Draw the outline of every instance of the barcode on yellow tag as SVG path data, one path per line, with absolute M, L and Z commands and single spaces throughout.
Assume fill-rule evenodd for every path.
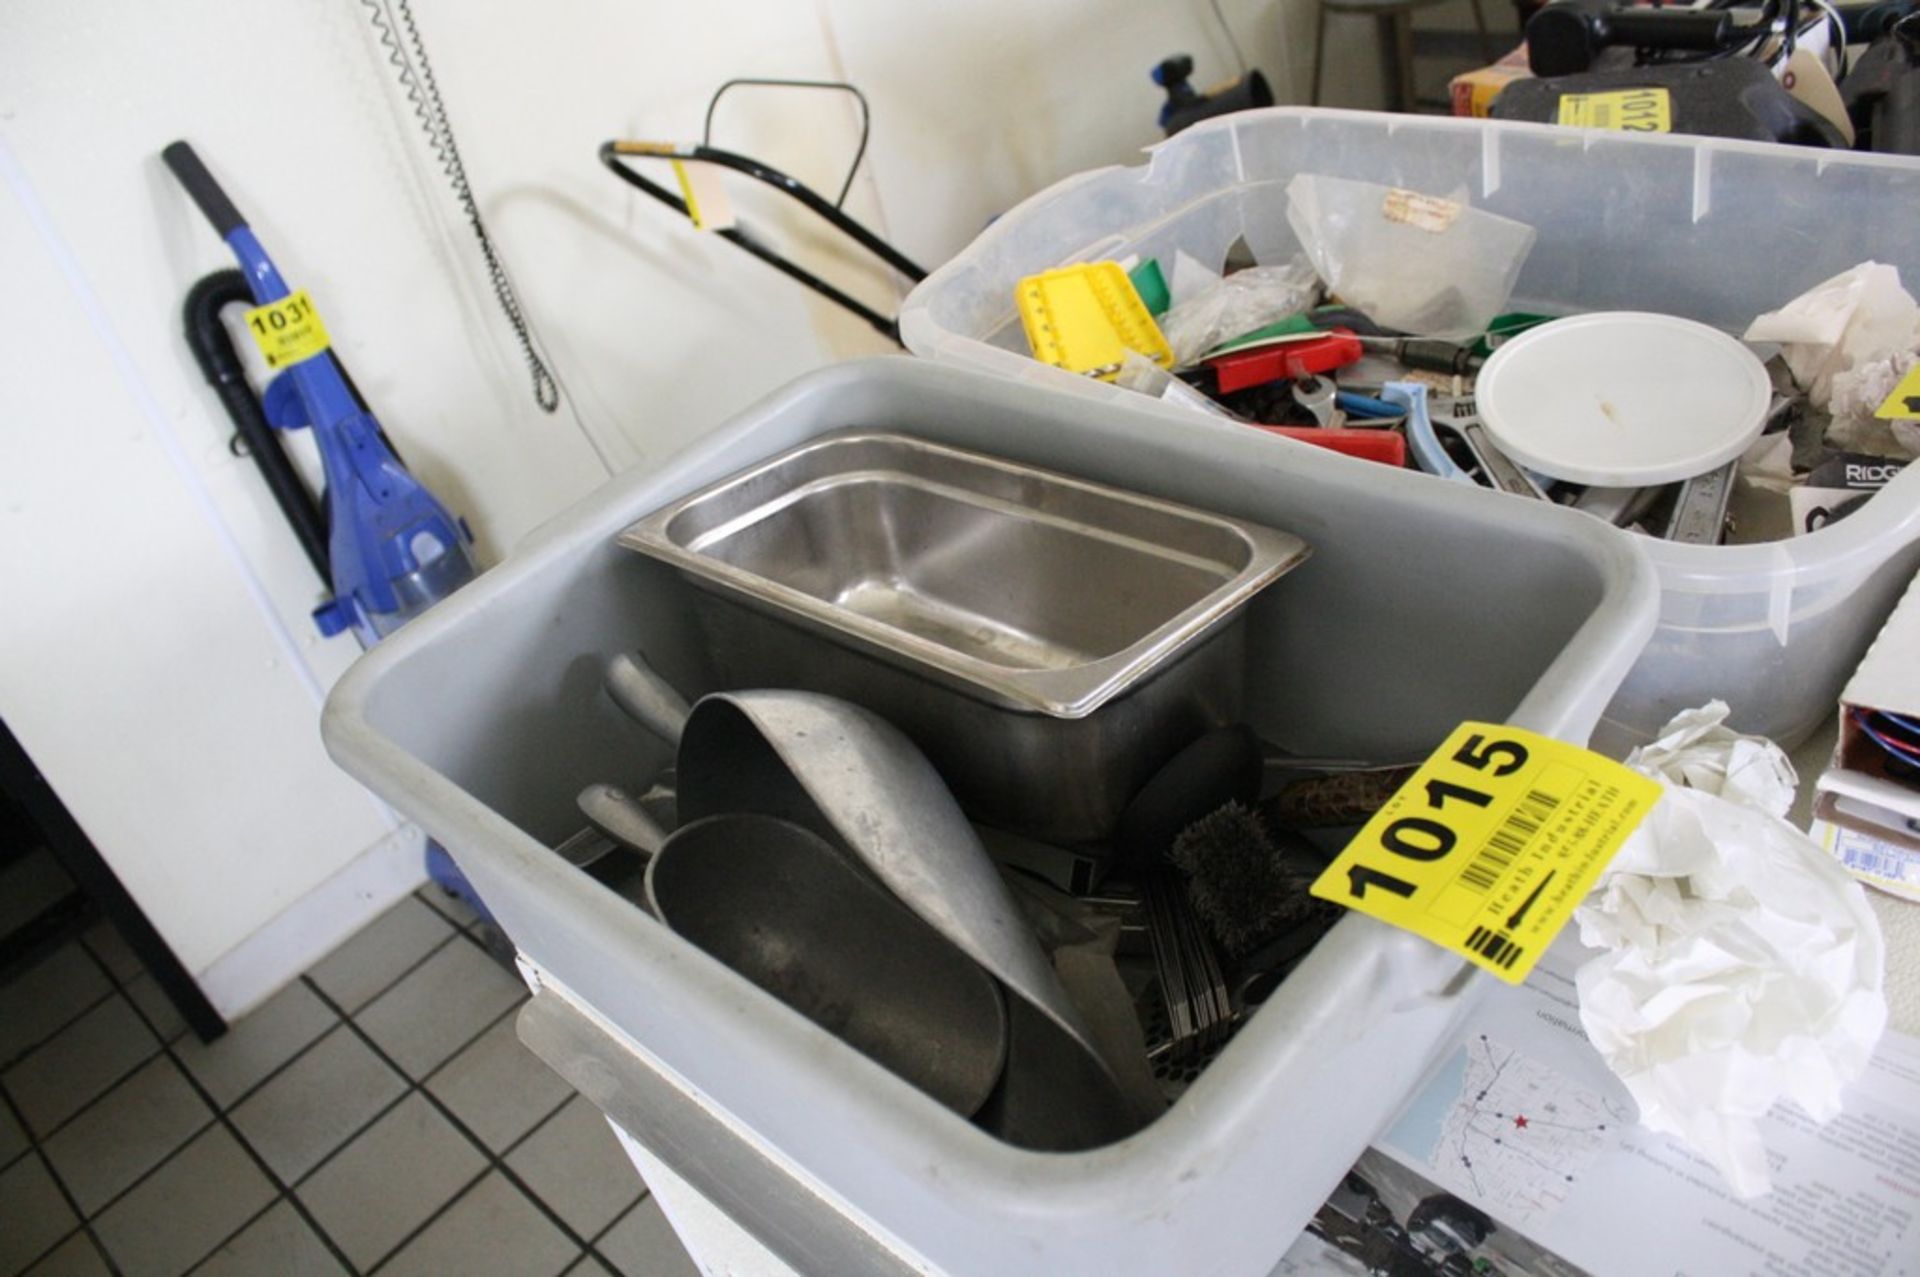
M 1562 125 L 1615 130 L 1665 133 L 1672 131 L 1671 95 L 1668 89 L 1651 87 L 1595 93 L 1563 94 L 1559 100 L 1557 120 Z
M 282 299 L 245 311 L 245 320 L 249 331 L 270 368 L 280 369 L 326 351 L 330 346 L 329 336 L 307 292 L 299 290 Z
M 1460 215 L 1461 206 L 1457 201 L 1428 195 L 1402 188 L 1391 188 L 1383 200 L 1382 215 L 1388 220 L 1402 223 L 1436 234 L 1447 230 Z
M 1314 895 L 1382 919 L 1452 950 L 1509 982 L 1519 984 L 1558 934 L 1608 861 L 1660 796 L 1658 783 L 1595 753 L 1520 729 L 1470 721 L 1456 730 L 1367 824 L 1311 888 Z
M 1889 420 L 1920 419 L 1920 364 L 1916 364 L 1899 381 L 1874 412 L 1876 417 Z

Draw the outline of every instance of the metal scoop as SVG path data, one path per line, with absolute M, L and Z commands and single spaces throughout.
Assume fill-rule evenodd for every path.
M 677 745 L 678 804 L 682 821 L 744 811 L 788 821 L 844 848 L 909 910 L 994 977 L 1047 1026 L 1022 1037 L 1060 1040 L 1080 1060 L 1072 1098 L 1053 1107 L 1081 1109 L 1070 1131 L 1049 1129 L 1049 1104 L 1023 1105 L 1017 1129 L 998 1129 L 1005 1138 L 1028 1146 L 1055 1147 L 1078 1141 L 1077 1132 L 1100 1129 L 1108 1139 L 1124 1135 L 1129 1118 L 1112 1073 L 1006 885 L 944 783 L 912 741 L 877 715 L 834 697 L 780 689 L 709 694 L 694 705 L 677 740 L 662 733 L 676 720 L 674 690 L 636 656 L 621 654 L 609 664 L 608 691 L 635 719 Z M 1115 1113 L 1112 1122 L 1087 1119 L 1089 1114 Z
M 691 822 L 668 837 L 632 799 L 612 786 L 594 785 L 581 793 L 579 807 L 602 832 L 648 859 L 644 889 L 649 910 L 674 931 L 787 1005 L 965 1117 L 974 1115 L 999 1084 L 1008 1045 L 1007 1015 L 1000 989 L 986 973 L 820 838 L 787 821 L 753 814 L 714 816 Z

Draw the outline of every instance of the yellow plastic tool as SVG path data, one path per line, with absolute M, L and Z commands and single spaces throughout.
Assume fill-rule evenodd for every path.
M 1172 351 L 1121 266 L 1110 260 L 1067 266 L 1022 279 L 1016 288 L 1016 301 L 1034 357 L 1064 370 L 1110 380 L 1116 375 L 1127 350 L 1138 352 L 1163 368 L 1172 366 Z

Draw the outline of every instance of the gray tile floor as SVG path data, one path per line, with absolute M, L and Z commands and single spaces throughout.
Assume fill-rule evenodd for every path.
M 526 989 L 485 952 L 469 913 L 431 887 L 403 901 L 209 1046 L 192 1036 L 114 932 L 101 924 L 0 984 L 0 1277 L 69 1275 L 436 1274 L 687 1276 L 696 1272 L 598 1112 L 520 1045 L 513 1028 Z

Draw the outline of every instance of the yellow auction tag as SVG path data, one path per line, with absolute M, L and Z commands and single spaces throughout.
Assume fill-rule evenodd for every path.
M 306 290 L 299 290 L 282 299 L 245 311 L 245 319 L 249 330 L 270 368 L 279 369 L 326 351 L 330 346 L 330 338 Z
M 737 222 L 723 178 L 723 170 L 716 165 L 695 162 L 691 164 L 676 158 L 670 161 L 690 219 L 696 230 L 721 230 L 734 226 Z
M 1472 721 L 1459 727 L 1373 817 L 1313 886 L 1311 893 L 1421 935 L 1515 984 L 1522 982 L 1616 851 L 1661 795 L 1659 783 L 1590 751 L 1516 728 Z
M 1920 364 L 1916 364 L 1900 380 L 1874 413 L 1877 418 L 1893 420 L 1908 419 L 1920 419 Z
M 1668 89 L 1648 87 L 1606 92 L 1563 94 L 1559 100 L 1557 122 L 1563 125 L 1616 130 L 1665 133 L 1672 131 L 1671 95 Z

